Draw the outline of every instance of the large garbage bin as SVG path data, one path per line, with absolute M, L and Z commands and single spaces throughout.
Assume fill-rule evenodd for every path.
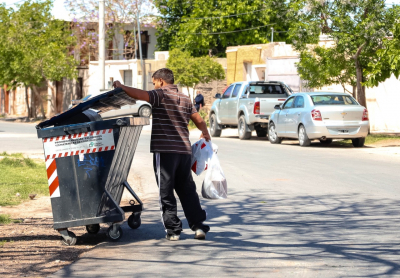
M 74 245 L 77 237 L 67 228 L 81 226 L 85 226 L 88 233 L 96 234 L 100 229 L 100 223 L 111 223 L 106 235 L 113 241 L 119 240 L 123 234 L 120 226 L 125 218 L 125 212 L 131 212 L 127 224 L 134 229 L 138 228 L 141 223 L 140 214 L 144 205 L 126 181 L 143 125 L 149 125 L 149 118 L 127 117 L 103 121 L 98 114 L 133 102 L 122 90 L 118 89 L 99 96 L 89 101 L 82 103 L 66 112 L 41 123 L 37 127 L 38 138 L 42 138 L 43 142 L 49 187 L 54 223 L 54 229 L 59 231 L 66 245 Z M 130 206 L 121 207 L 120 203 L 125 187 L 133 198 L 130 202 Z

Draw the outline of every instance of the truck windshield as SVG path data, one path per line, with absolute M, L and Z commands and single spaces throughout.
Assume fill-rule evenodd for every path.
M 358 105 L 358 104 L 351 96 L 339 95 L 314 95 L 316 96 L 311 96 L 312 102 L 313 100 L 314 105 Z
M 279 85 L 271 85 L 255 84 L 257 85 L 250 84 L 249 89 L 250 94 L 254 96 L 268 98 L 276 98 L 283 97 L 287 96 L 287 92 Z

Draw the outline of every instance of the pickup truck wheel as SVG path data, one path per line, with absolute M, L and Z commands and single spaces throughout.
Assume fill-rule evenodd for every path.
M 273 122 L 271 122 L 270 124 L 269 122 L 268 135 L 269 141 L 273 144 L 280 144 L 282 140 L 281 139 L 281 138 L 277 136 L 276 130 L 275 126 Z
M 210 132 L 212 137 L 220 137 L 221 135 L 221 131 L 222 131 L 219 127 L 218 123 L 217 122 L 216 115 L 212 113 L 209 119 L 210 127 Z
M 267 130 L 259 129 L 260 130 L 256 130 L 257 137 L 266 137 L 267 133 Z
M 239 117 L 238 127 L 239 139 L 242 140 L 249 140 L 251 137 L 251 132 L 247 131 L 247 125 L 245 120 L 245 116 L 243 115 Z

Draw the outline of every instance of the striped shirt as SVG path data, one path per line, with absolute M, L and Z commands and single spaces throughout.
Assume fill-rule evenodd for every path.
M 153 119 L 152 126 L 152 132 L 150 148 L 150 152 L 191 154 L 191 144 L 189 140 L 189 133 L 188 126 L 191 115 L 197 112 L 190 100 L 189 97 L 179 92 L 177 86 L 172 84 L 170 84 L 156 90 L 148 91 L 149 97 L 149 102 L 152 106 L 152 115 Z

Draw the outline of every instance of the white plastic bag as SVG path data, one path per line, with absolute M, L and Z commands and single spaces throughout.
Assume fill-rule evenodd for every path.
M 212 155 L 213 151 L 211 145 L 212 144 L 208 142 L 207 143 L 205 139 L 200 139 L 200 140 L 193 144 L 192 147 L 192 155 L 191 168 L 193 172 L 197 175 L 200 175 L 203 171 L 207 169 L 207 163 L 210 159 Z
M 209 162 L 208 169 L 206 172 L 205 178 L 202 185 L 202 197 L 209 199 L 227 199 L 227 182 L 219 162 L 218 155 L 214 152 Z

